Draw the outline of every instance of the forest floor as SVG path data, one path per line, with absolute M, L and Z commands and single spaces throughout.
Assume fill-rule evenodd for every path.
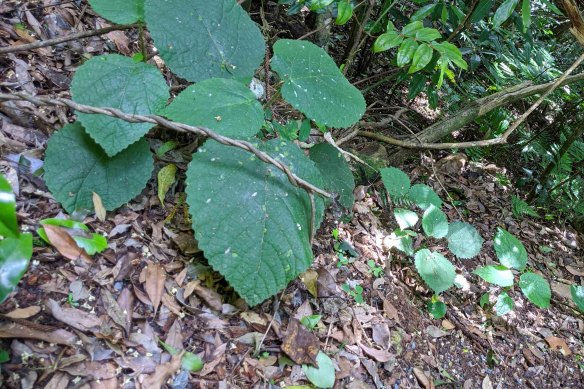
M 65 240 L 54 246 L 36 245 L 29 270 L 14 293 L 0 307 L 0 348 L 9 352 L 9 360 L 1 365 L 0 386 L 4 388 L 262 388 L 308 384 L 303 369 L 281 350 L 283 343 L 296 360 L 316 345 L 333 359 L 336 370 L 336 387 L 343 388 L 564 388 L 584 388 L 584 319 L 571 302 L 569 286 L 584 281 L 584 241 L 569 226 L 534 218 L 515 219 L 511 210 L 512 176 L 504 168 L 488 162 L 470 162 L 461 157 L 441 159 L 426 155 L 415 164 L 400 166 L 414 181 L 429 184 L 445 201 L 445 211 L 450 219 L 471 222 L 486 241 L 480 255 L 470 260 L 455 260 L 458 274 L 470 281 L 467 288 L 454 288 L 442 295 L 448 308 L 445 318 L 434 321 L 424 307 L 432 294 L 419 277 L 410 258 L 387 249 L 387 238 L 395 227 L 378 182 L 358 189 L 350 220 L 342 223 L 329 214 L 314 241 L 315 261 L 312 268 L 279 295 L 251 309 L 210 269 L 196 244 L 181 196 L 182 185 L 177 185 L 162 206 L 153 183 L 137 198 L 100 221 L 90 215 L 83 220 L 92 230 L 108 237 L 109 249 L 87 261 L 65 259 L 60 253 L 71 243 Z M 25 230 L 36 231 L 42 219 L 66 216 L 45 187 L 42 178 L 29 173 L 42 166 L 43 152 L 50 134 L 74 119 L 69 112 L 59 109 L 38 109 L 24 102 L 0 105 L 0 170 L 11 182 L 17 195 L 18 219 Z M 129 55 L 135 51 L 135 32 L 112 32 L 105 36 L 0 57 L 0 89 L 4 92 L 18 91 L 67 97 L 70 78 L 82 58 L 114 50 Z M 482 294 L 499 289 L 480 281 L 472 272 L 477 266 L 495 262 L 492 237 L 499 226 L 519 237 L 528 251 L 530 268 L 544 276 L 552 285 L 552 303 L 548 309 L 539 309 L 525 299 L 517 287 L 509 291 L 516 309 L 501 318 L 478 304 Z M 0 47 L 108 26 L 88 8 L 65 2 L 57 7 L 27 8 L 26 3 L 9 1 L 0 4 Z M 200 355 L 206 364 L 198 373 L 181 370 L 179 356 L 172 356 L 163 343 L 177 350 L 185 350 Z M 183 173 L 192 150 L 187 142 L 169 155 Z M 363 286 L 363 303 L 359 303 L 340 288 L 343 284 Z M 342 243 L 353 252 L 343 263 L 334 243 Z M 316 315 L 311 331 L 294 321 Z M 429 249 L 444 251 L 443 241 L 431 241 Z M 17 22 L 26 28 L 12 28 Z

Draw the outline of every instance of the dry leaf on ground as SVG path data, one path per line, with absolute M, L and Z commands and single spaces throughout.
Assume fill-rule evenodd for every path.
M 319 345 L 320 343 L 317 337 L 303 326 L 297 319 L 291 318 L 289 322 L 286 334 L 285 333 L 281 348 L 293 361 L 299 364 L 307 364 L 316 365 L 316 357 L 320 350 Z
M 87 253 L 81 248 L 77 244 L 73 238 L 68 234 L 66 230 L 60 227 L 51 225 L 44 225 L 43 227 L 51 244 L 56 248 L 58 252 L 66 258 L 72 260 L 83 259 L 88 262 L 91 262 L 91 259 Z
M 160 304 L 164 290 L 164 285 L 166 278 L 166 272 L 164 268 L 157 263 L 149 263 L 145 269 L 145 280 L 144 287 L 147 294 L 149 298 L 152 303 L 155 314 L 156 313 Z

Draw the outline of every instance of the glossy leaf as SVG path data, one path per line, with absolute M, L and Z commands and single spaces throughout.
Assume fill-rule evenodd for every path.
M 71 85 L 71 91 L 73 99 L 77 103 L 100 107 L 107 107 L 116 108 L 130 114 L 154 114 L 165 105 L 170 96 L 166 82 L 160 71 L 154 66 L 141 62 L 137 62 L 130 58 L 115 54 L 94 57 L 79 67 L 74 76 Z M 143 137 L 154 124 L 148 123 L 130 123 L 121 119 L 99 114 L 92 114 L 78 113 L 78 119 L 83 125 L 87 133 L 101 146 L 109 156 L 114 156 Z
M 509 268 L 512 268 L 521 271 L 526 268 L 528 255 L 522 243 L 518 239 L 508 232 L 500 228 L 499 227 L 494 238 L 494 248 L 500 263 Z
M 512 271 L 507 268 L 503 266 L 496 266 L 491 265 L 478 268 L 472 273 L 474 273 L 486 281 L 493 284 L 498 285 L 502 287 L 508 287 L 513 286 L 514 282 L 514 277 Z
M 321 48 L 307 41 L 287 40 L 278 40 L 273 47 L 274 53 L 271 63 L 272 69 L 278 73 L 284 82 L 281 91 L 283 97 L 293 106 L 311 119 L 322 125 L 341 128 L 353 125 L 361 118 L 365 111 L 365 101 L 360 91 L 351 84 L 340 71 L 331 57 Z
M 548 281 L 536 273 L 528 272 L 521 275 L 519 282 L 519 286 L 526 297 L 534 304 L 540 308 L 546 308 L 550 305 L 551 295 L 551 290 Z
M 483 239 L 475 228 L 475 227 L 468 223 L 464 222 L 455 222 L 450 224 L 447 239 L 448 237 L 448 246 L 453 254 L 462 259 L 468 259 L 478 255 L 482 246 L 484 240 Z
M 417 32 L 418 31 L 424 28 L 423 23 L 420 21 L 414 21 L 404 26 L 402 30 L 402 34 L 408 37 L 415 37 Z
M 16 209 L 15 196 L 9 183 L 3 175 L 0 175 L 0 236 L 5 237 L 17 237 L 19 234 L 16 215 Z
M 52 194 L 69 213 L 79 210 L 93 209 L 92 193 L 97 193 L 101 196 L 103 203 L 107 210 L 112 210 L 124 204 L 139 194 L 146 185 L 151 176 L 153 166 L 153 162 L 148 143 L 144 140 L 139 141 L 114 157 L 108 157 L 105 153 L 84 131 L 80 123 L 75 123 L 66 126 L 52 136 L 48 143 L 45 155 L 45 181 Z
M 502 292 L 497 298 L 497 300 L 494 306 L 497 316 L 502 316 L 510 312 L 514 309 L 514 302 L 506 292 Z
M 411 62 L 414 54 L 418 48 L 419 44 L 413 38 L 409 38 L 404 40 L 399 49 L 397 55 L 397 64 L 399 67 L 403 67 Z
M 112 22 L 119 24 L 127 24 L 134 23 L 144 18 L 144 0 L 125 0 L 121 1 L 113 0 L 89 0 L 89 2 L 94 11 L 98 13 L 99 15 Z
M 530 26 L 531 24 L 531 0 L 522 0 L 522 14 L 523 30 L 525 33 Z
M 272 166 L 261 161 L 243 150 L 221 145 L 213 141 L 208 141 L 194 155 L 187 172 L 187 200 L 193 220 L 193 226 L 199 245 L 212 267 L 224 276 L 231 286 L 251 305 L 256 305 L 281 290 L 292 280 L 307 269 L 313 260 L 310 241 L 311 208 L 309 196 L 305 191 L 291 185 L 284 173 Z M 324 186 L 319 171 L 297 145 L 279 140 L 273 140 L 257 146 L 288 166 L 292 166 L 295 173 L 316 186 Z M 323 201 L 316 196 L 315 228 L 319 225 L 323 215 Z
M 428 42 L 443 38 L 439 31 L 433 28 L 428 28 L 424 27 L 424 28 L 417 30 L 415 36 L 418 41 L 427 42 Z
M 328 191 L 339 195 L 338 200 L 341 206 L 347 209 L 351 209 L 354 203 L 354 198 L 353 191 L 355 187 L 355 183 L 352 172 L 347 162 L 340 152 L 333 146 L 327 143 L 321 143 L 314 146 L 310 149 L 310 158 L 319 170 L 324 182 L 324 189 Z
M 377 37 L 374 43 L 373 50 L 376 53 L 388 50 L 397 46 L 401 44 L 404 38 L 395 31 L 389 31 L 384 33 Z
M 256 24 L 235 0 L 145 0 L 145 19 L 154 42 L 161 56 L 173 73 L 192 82 L 196 82 L 215 77 L 241 79 L 250 79 L 265 57 L 265 45 L 262 33 Z
M 434 292 L 438 294 L 448 289 L 454 285 L 454 280 L 456 275 L 454 267 L 451 262 L 439 253 L 431 251 L 427 249 L 423 249 L 416 252 L 415 259 L 415 265 L 421 277 Z
M 107 239 L 102 235 L 97 233 L 93 233 L 90 237 L 78 236 L 73 236 L 73 238 L 79 247 L 85 250 L 89 255 L 93 255 L 101 252 L 108 248 Z
M 341 0 L 338 4 L 338 8 L 337 17 L 335 21 L 336 25 L 344 25 L 352 17 L 353 13 L 353 11 L 350 0 Z
M 496 28 L 501 26 L 512 14 L 514 10 L 517 5 L 519 0 L 505 0 L 499 7 L 496 11 L 493 20 L 493 26 Z
M 411 21 L 416 21 L 424 19 L 425 17 L 429 15 L 433 12 L 437 5 L 438 4 L 427 4 L 416 11 L 410 18 Z
M 414 54 L 412 58 L 412 63 L 408 71 L 411 74 L 423 69 L 430 62 L 432 58 L 433 52 L 432 48 L 428 44 L 422 43 L 424 44 L 419 45 Z
M 170 105 L 161 111 L 162 114 L 172 120 L 194 126 L 206 127 L 228 137 L 240 139 L 247 139 L 255 135 L 262 127 L 264 120 L 264 113 L 262 107 L 251 90 L 244 84 L 234 80 L 213 78 L 199 82 L 188 87 L 175 98 Z
M 0 277 L 0 303 L 4 301 L 12 290 L 15 288 L 27 269 L 29 261 L 32 255 L 32 235 L 28 233 L 24 233 L 17 237 L 7 237 L 0 241 L 0 273 L 3 277 Z
M 574 285 L 572 285 L 570 289 L 572 298 L 574 302 L 578 308 L 581 312 L 584 312 L 584 286 Z
M 476 23 L 480 21 L 486 17 L 488 15 L 491 8 L 493 4 L 494 0 L 480 0 L 477 6 L 471 16 L 470 19 L 472 23 Z

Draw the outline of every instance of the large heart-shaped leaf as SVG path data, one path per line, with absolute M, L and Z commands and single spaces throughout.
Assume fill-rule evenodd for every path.
M 304 190 L 292 186 L 281 171 L 242 150 L 209 141 L 194 154 L 187 173 L 187 200 L 193 219 L 193 225 L 198 243 L 212 267 L 223 275 L 234 289 L 251 305 L 256 305 L 285 287 L 293 279 L 308 268 L 313 259 L 310 242 L 311 208 L 309 196 Z M 322 187 L 320 172 L 295 144 L 277 140 L 273 140 L 257 146 L 292 168 L 294 173 L 317 186 Z M 315 227 L 319 225 L 323 215 L 323 201 L 315 197 L 317 207 Z
M 194 82 L 215 77 L 243 79 L 250 79 L 265 56 L 265 45 L 262 34 L 258 27 L 235 0 L 180 0 L 166 1 L 161 4 L 161 0 L 145 0 L 145 18 L 155 44 L 161 56 L 172 71 L 181 77 Z
M 228 137 L 246 139 L 255 135 L 263 125 L 264 117 L 263 108 L 249 88 L 243 84 L 234 80 L 213 78 L 206 80 L 190 86 L 180 93 L 169 106 L 163 110 L 162 114 L 173 120 L 195 126 L 206 127 Z
M 354 197 L 353 192 L 355 184 L 352 172 L 347 162 L 339 151 L 333 146 L 327 143 L 321 143 L 314 146 L 310 150 L 310 159 L 315 162 L 316 166 L 320 171 L 324 181 L 324 189 L 339 195 L 338 201 L 344 208 L 351 209 L 354 202 Z
M 125 0 L 121 1 L 117 0 L 88 0 L 93 9 L 101 16 L 108 20 L 118 24 L 129 24 L 144 19 L 144 0 Z
M 144 140 L 139 141 L 113 157 L 108 157 L 105 153 L 84 131 L 78 122 L 65 127 L 53 135 L 49 141 L 45 155 L 45 181 L 52 194 L 69 213 L 81 209 L 93 209 L 93 192 L 99 194 L 106 209 L 111 210 L 124 204 L 139 194 L 146 185 L 151 176 L 153 168 L 153 162 L 148 143 Z
M 32 234 L 26 233 L 16 237 L 12 237 L 6 238 L 0 241 L 0 275 L 0 304 L 4 301 L 8 295 L 16 286 L 25 272 L 32 254 Z
M 321 48 L 307 41 L 287 40 L 278 40 L 273 47 L 274 53 L 271 63 L 272 69 L 278 73 L 284 82 L 281 91 L 282 95 L 289 103 L 308 117 L 320 124 L 332 127 L 348 127 L 357 122 L 365 112 L 365 101 L 360 91 L 347 81 L 331 57 Z
M 509 268 L 513 268 L 521 271 L 526 267 L 528 256 L 525 248 L 521 242 L 515 237 L 504 229 L 499 228 L 494 239 L 494 248 L 498 258 L 501 263 L 502 264 Z
M 0 177 L 0 236 L 5 237 L 15 237 L 19 235 L 19 231 L 17 223 L 16 214 L 15 196 L 9 183 L 1 174 Z
M 156 67 L 120 55 L 110 54 L 92 58 L 81 66 L 74 75 L 71 87 L 71 92 L 74 100 L 79 103 L 100 107 L 106 107 L 117 108 L 127 113 L 134 114 L 152 114 L 163 108 L 169 98 L 168 88 L 162 75 Z M 149 123 L 130 123 L 124 120 L 104 115 L 78 113 L 79 120 L 91 136 L 106 152 L 110 157 L 115 155 L 143 137 L 153 125 Z
M 423 249 L 416 252 L 415 259 L 415 266 L 423 280 L 428 284 L 428 286 L 438 294 L 448 289 L 454 284 L 454 280 L 456 275 L 455 268 L 449 260 L 439 253 L 431 251 L 427 249 Z

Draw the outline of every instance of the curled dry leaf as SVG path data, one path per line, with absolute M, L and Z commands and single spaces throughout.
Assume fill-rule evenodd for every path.
M 56 248 L 58 252 L 66 258 L 72 260 L 76 260 L 80 258 L 88 262 L 92 262 L 88 254 L 81 248 L 77 244 L 73 238 L 68 234 L 66 230 L 60 227 L 46 224 L 43 227 L 51 244 Z
M 85 332 L 98 330 L 101 326 L 101 320 L 96 316 L 75 308 L 62 308 L 56 300 L 49 299 L 46 304 L 46 308 L 52 315 L 56 319 L 74 328 Z
M 164 290 L 164 285 L 166 278 L 166 272 L 163 267 L 156 263 L 149 263 L 145 269 L 145 280 L 144 287 L 149 298 L 152 303 L 155 313 L 156 313 L 160 304 Z
M 316 358 L 320 350 L 319 347 L 319 341 L 317 337 L 303 326 L 297 319 L 291 318 L 288 325 L 287 331 L 282 342 L 281 348 L 295 363 L 302 364 L 316 365 Z
M 18 308 L 10 312 L 5 314 L 5 316 L 14 319 L 26 319 L 31 317 L 37 314 L 41 311 L 41 307 L 39 306 L 29 306 L 31 307 L 22 308 Z
M 216 311 L 222 311 L 222 299 L 220 294 L 215 291 L 205 287 L 201 285 L 201 283 L 198 279 L 189 283 L 187 287 L 193 291 L 200 298 L 211 308 Z
M 559 350 L 564 356 L 568 356 L 571 355 L 571 351 L 566 342 L 562 339 L 558 337 L 552 336 L 550 336 L 545 338 L 546 341 L 552 349 L 557 350 Z
M 359 347 L 368 355 L 373 358 L 377 361 L 382 363 L 387 362 L 392 359 L 392 355 L 390 352 L 373 348 L 368 347 L 360 343 L 358 343 Z

